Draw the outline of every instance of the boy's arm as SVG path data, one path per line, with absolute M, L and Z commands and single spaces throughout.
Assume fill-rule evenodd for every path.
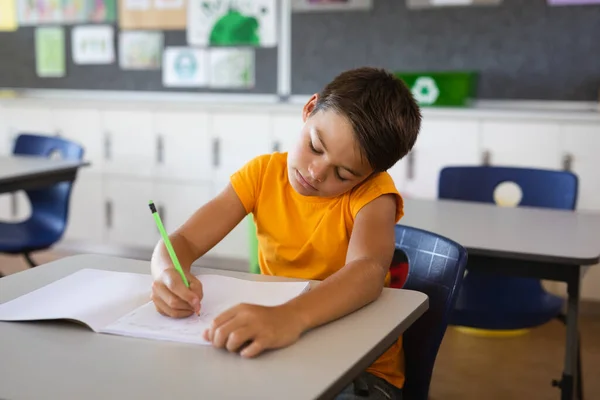
M 379 197 L 364 206 L 357 214 L 349 245 L 345 266 L 323 281 L 310 291 L 296 298 L 283 306 L 296 315 L 302 322 L 302 330 L 305 331 L 344 316 L 360 308 L 377 299 L 384 286 L 385 277 L 392 261 L 394 250 L 394 231 L 396 211 L 396 202 L 394 196 L 387 194 Z
M 228 184 L 226 188 L 216 197 L 201 207 L 181 226 L 168 236 L 183 269 L 188 273 L 192 263 L 199 258 L 224 238 L 234 227 L 240 223 L 247 213 L 243 205 L 232 186 Z M 166 268 L 174 268 L 162 239 L 155 247 L 151 260 L 151 268 L 152 274 L 156 279 Z

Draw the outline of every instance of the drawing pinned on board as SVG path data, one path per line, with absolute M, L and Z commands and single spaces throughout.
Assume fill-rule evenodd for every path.
M 201 46 L 239 46 L 272 47 L 277 44 L 276 11 L 277 0 L 236 1 L 232 0 L 189 0 L 188 13 L 187 41 L 190 45 Z
M 62 2 L 59 0 L 17 0 L 17 17 L 20 25 L 35 25 L 49 23 L 63 23 L 63 13 Z
M 40 77 L 61 77 L 65 76 L 65 35 L 63 27 L 38 27 L 35 32 L 36 73 Z
M 173 87 L 195 87 L 206 86 L 208 82 L 208 71 L 207 50 L 185 47 L 169 47 L 165 49 L 163 60 L 163 85 Z
M 87 0 L 86 15 L 86 20 L 89 22 L 116 22 L 116 0 Z
M 209 86 L 213 88 L 250 88 L 254 86 L 255 82 L 255 54 L 253 49 L 243 48 L 211 48 L 209 53 L 210 73 L 210 81 Z
M 114 29 L 111 25 L 98 26 L 100 25 L 80 26 L 73 28 L 71 44 L 73 62 L 77 64 L 108 64 L 113 63 L 115 58 L 114 45 Z
M 0 31 L 15 31 L 17 28 L 17 22 L 16 7 L 15 0 L 0 0 Z
M 552 6 L 564 6 L 585 5 L 600 4 L 600 0 L 547 0 L 548 4 Z
M 292 0 L 292 9 L 294 12 L 313 11 L 347 11 L 354 10 L 352 11 L 368 10 L 373 7 L 372 0 Z
M 71 23 L 84 22 L 86 18 L 87 4 L 87 0 L 62 0 L 62 23 Z
M 163 32 L 137 31 L 125 31 L 120 33 L 119 40 L 119 64 L 122 69 L 158 69 L 161 67 L 163 43 Z

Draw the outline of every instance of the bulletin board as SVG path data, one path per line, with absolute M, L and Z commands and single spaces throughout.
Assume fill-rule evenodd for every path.
M 232 1 L 208 0 L 0 0 L 0 16 L 11 7 L 14 11 L 18 26 L 0 26 L 0 87 L 7 88 L 133 91 L 150 91 L 273 94 L 277 92 L 277 0 Z

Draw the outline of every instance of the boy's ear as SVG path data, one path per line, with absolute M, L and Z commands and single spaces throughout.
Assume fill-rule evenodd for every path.
M 318 100 L 318 94 L 313 94 L 306 104 L 304 105 L 303 110 L 302 116 L 303 122 L 307 122 L 306 121 L 315 108 Z

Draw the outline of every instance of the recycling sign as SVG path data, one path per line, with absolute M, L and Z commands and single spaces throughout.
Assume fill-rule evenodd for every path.
M 439 96 L 440 92 L 435 80 L 433 78 L 426 76 L 421 76 L 416 79 L 414 84 L 411 89 L 413 95 L 416 101 L 421 104 L 426 105 L 431 105 L 435 103 Z

